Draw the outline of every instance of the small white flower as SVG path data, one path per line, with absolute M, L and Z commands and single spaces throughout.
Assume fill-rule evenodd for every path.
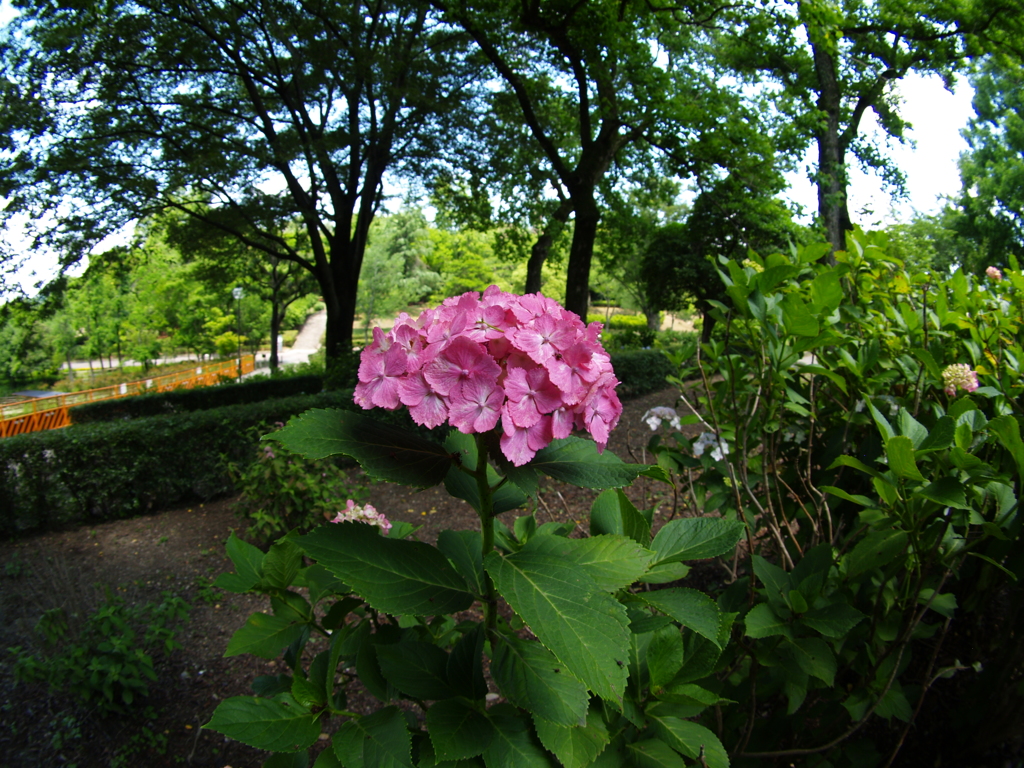
M 681 422 L 680 418 L 674 409 L 669 407 L 659 406 L 649 410 L 643 415 L 642 420 L 647 423 L 651 431 L 656 431 L 663 422 L 668 422 L 673 429 L 677 430 L 681 429 Z
M 693 452 L 696 457 L 701 457 L 707 448 L 711 448 L 711 455 L 714 460 L 718 461 L 723 459 L 729 452 L 729 448 L 727 443 L 719 438 L 716 434 L 709 432 L 705 432 L 698 436 L 697 440 L 693 445 Z

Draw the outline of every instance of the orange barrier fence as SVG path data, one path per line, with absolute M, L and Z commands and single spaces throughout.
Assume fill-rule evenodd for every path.
M 214 385 L 226 378 L 232 378 L 252 372 L 256 366 L 253 354 L 241 357 L 241 366 L 237 359 L 208 364 L 198 364 L 196 368 L 118 385 L 15 402 L 0 406 L 0 438 L 37 431 L 64 427 L 71 424 L 68 409 L 76 405 L 104 400 L 180 389 Z

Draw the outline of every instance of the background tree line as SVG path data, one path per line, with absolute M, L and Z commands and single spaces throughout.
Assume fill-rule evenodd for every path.
M 1013 183 L 1022 148 L 1020 78 L 1024 21 L 1015 0 L 923 0 L 895 5 L 859 0 L 839 6 L 826 0 L 771 1 L 753 6 L 694 0 L 663 7 L 640 0 L 569 3 L 534 0 L 405 0 L 338 4 L 312 0 L 73 3 L 26 1 L 0 38 L 0 195 L 6 200 L 0 223 L 11 228 L 27 221 L 33 248 L 52 249 L 66 267 L 78 262 L 106 237 L 127 227 L 164 227 L 163 240 L 207 278 L 249 276 L 276 309 L 294 292 L 316 291 L 328 309 L 326 352 L 330 361 L 351 351 L 361 301 L 375 314 L 385 290 L 415 298 L 474 281 L 481 249 L 469 233 L 489 231 L 497 255 L 526 265 L 520 290 L 545 290 L 586 315 L 594 264 L 636 286 L 653 237 L 664 224 L 676 227 L 654 249 L 674 266 L 673 291 L 635 297 L 648 311 L 678 305 L 680 292 L 702 301 L 691 267 L 712 258 L 799 239 L 775 195 L 785 187 L 780 173 L 793 168 L 810 146 L 817 150 L 818 223 L 835 249 L 854 223 L 846 204 L 850 162 L 876 167 L 899 193 L 903 176 L 861 132 L 869 110 L 890 138 L 906 139 L 894 84 L 909 73 L 973 74 L 979 116 L 968 131 L 973 151 L 962 160 L 965 194 L 938 221 L 914 226 L 942 236 L 943 259 L 995 262 L 1022 248 L 1020 184 Z M 429 199 L 447 226 L 469 239 L 430 251 L 460 262 L 459 277 L 439 285 L 416 245 L 416 226 L 391 224 L 373 245 L 371 227 L 396 187 Z M 688 219 L 673 215 L 684 183 L 698 192 Z M 565 270 L 558 289 L 543 279 L 552 254 Z M 947 231 L 970 239 L 951 250 Z

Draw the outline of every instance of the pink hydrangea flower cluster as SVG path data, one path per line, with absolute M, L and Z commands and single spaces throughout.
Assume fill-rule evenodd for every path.
M 998 268 L 994 266 L 989 266 L 986 270 L 986 275 L 993 280 L 997 281 L 1001 281 L 1003 278 L 1002 272 Z
M 383 514 L 378 512 L 373 506 L 368 504 L 361 506 L 357 505 L 352 499 L 348 499 L 346 509 L 338 514 L 330 522 L 334 523 L 351 522 L 359 522 L 377 526 L 385 536 L 389 533 L 392 525 Z
M 601 323 L 584 324 L 578 316 L 541 294 L 518 295 L 507 293 L 492 285 L 482 294 L 471 292 L 446 299 L 441 306 L 424 311 L 416 320 L 402 312 L 390 333 L 374 327 L 374 342 L 362 352 L 354 401 L 366 409 L 373 407 L 392 409 L 405 405 L 416 423 L 433 428 L 446 422 L 466 434 L 489 432 L 501 423 L 500 447 L 505 457 L 517 467 L 525 464 L 554 439 L 567 437 L 574 428 L 590 432 L 602 451 L 622 412 L 609 356 L 600 344 Z
M 942 372 L 942 376 L 945 387 L 945 391 L 947 395 L 954 396 L 958 388 L 963 390 L 969 393 L 975 391 L 979 386 L 977 375 L 967 364 L 954 364 L 946 367 Z

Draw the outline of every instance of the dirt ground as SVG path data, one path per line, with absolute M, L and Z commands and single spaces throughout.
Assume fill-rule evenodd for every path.
M 223 545 L 232 529 L 241 534 L 245 526 L 232 510 L 233 498 L 169 510 L 154 515 L 37 536 L 20 541 L 0 543 L 0 659 L 0 768 L 47 766 L 105 767 L 110 766 L 200 766 L 241 768 L 261 765 L 266 755 L 203 728 L 221 699 L 251 693 L 250 683 L 257 675 L 279 673 L 278 663 L 249 656 L 223 658 L 228 640 L 253 611 L 270 609 L 265 598 L 235 595 L 210 587 L 219 574 L 233 571 Z M 130 603 L 159 602 L 164 591 L 181 597 L 192 606 L 187 621 L 176 634 L 183 648 L 155 658 L 159 676 L 133 717 L 101 718 L 62 693 L 49 691 L 43 684 L 14 684 L 12 656 L 5 650 L 13 646 L 39 647 L 33 628 L 45 610 L 61 606 L 68 613 L 85 615 L 101 603 L 106 590 Z M 476 513 L 463 502 L 448 497 L 442 488 L 416 492 L 400 486 L 384 484 L 373 487 L 367 500 L 391 519 L 423 525 L 416 537 L 431 543 L 441 530 L 477 526 Z M 649 458 L 643 450 L 652 433 L 641 417 L 650 407 L 675 404 L 676 390 L 666 390 L 624 403 L 624 415 L 608 446 L 625 461 L 642 462 Z M 549 481 L 539 493 L 538 522 L 571 520 L 584 528 L 596 493 Z M 671 490 L 663 484 L 641 479 L 628 492 L 638 506 L 658 505 L 662 522 L 683 509 L 673 510 Z

